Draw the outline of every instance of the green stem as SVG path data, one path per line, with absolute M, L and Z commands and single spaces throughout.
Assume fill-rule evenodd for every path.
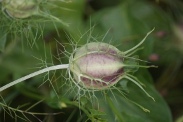
M 54 70 L 61 69 L 65 69 L 69 67 L 69 64 L 60 64 L 62 65 L 57 65 L 45 68 L 38 71 L 34 72 L 30 74 L 20 78 L 16 80 L 11 82 L 0 88 L 0 92 L 1 92 L 6 89 L 21 82 L 33 77 L 43 73 L 48 72 Z

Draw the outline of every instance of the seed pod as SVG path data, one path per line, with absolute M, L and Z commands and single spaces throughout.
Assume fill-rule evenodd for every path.
M 100 42 L 95 42 L 89 43 L 77 49 L 76 50 L 71 56 L 69 62 L 69 68 L 71 72 L 69 72 L 71 79 L 79 88 L 87 91 L 92 90 L 103 90 L 115 85 L 117 82 L 123 78 L 125 78 L 137 85 L 146 95 L 154 100 L 152 96 L 148 94 L 142 86 L 144 85 L 134 76 L 129 74 L 131 72 L 138 69 L 140 67 L 144 68 L 155 67 L 157 67 L 153 65 L 151 66 L 143 66 L 138 64 L 138 61 L 143 61 L 139 59 L 131 56 L 134 53 L 138 50 L 137 48 L 144 42 L 147 37 L 154 29 L 153 30 L 147 33 L 147 34 L 142 41 L 135 46 L 128 50 L 124 52 L 123 52 L 119 50 L 115 47 L 109 44 Z
M 95 89 L 103 89 L 112 85 L 113 85 L 119 81 L 121 76 L 122 76 L 124 71 L 123 66 L 123 58 L 121 55 L 119 50 L 115 47 L 111 45 L 105 43 L 97 42 L 93 42 L 85 45 L 78 49 L 70 61 L 70 69 L 73 73 L 74 74 L 74 78 L 78 84 L 84 87 L 84 88 Z
M 38 7 L 40 0 L 2 0 L 3 11 L 9 15 L 10 17 L 15 18 L 26 18 L 31 16 L 38 12 Z

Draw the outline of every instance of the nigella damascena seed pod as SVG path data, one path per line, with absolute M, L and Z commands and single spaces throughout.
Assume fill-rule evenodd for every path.
M 73 73 L 74 78 L 78 85 L 80 85 L 84 87 L 84 88 L 95 89 L 104 89 L 109 87 L 117 83 L 121 78 L 124 72 L 123 63 L 123 58 L 120 51 L 115 47 L 111 45 L 106 43 L 97 42 L 93 42 L 87 44 L 76 50 L 75 54 L 71 57 L 70 62 L 70 69 Z
M 141 41 L 135 46 L 126 51 L 122 52 L 115 47 L 109 44 L 100 42 L 92 42 L 85 45 L 75 50 L 71 56 L 70 55 L 69 64 L 69 74 L 71 79 L 79 89 L 86 89 L 87 91 L 92 90 L 101 90 L 106 89 L 113 86 L 120 80 L 123 78 L 127 79 L 137 85 L 146 95 L 154 100 L 154 98 L 146 92 L 144 88 L 141 86 L 145 85 L 139 81 L 135 76 L 128 74 L 132 72 L 140 67 L 142 68 L 157 67 L 153 65 L 149 66 L 147 66 L 139 65 L 137 61 L 144 61 L 139 59 L 132 56 L 138 49 L 137 48 L 144 42 L 147 37 L 154 29 L 149 32 L 146 35 L 142 41 Z
M 15 18 L 26 18 L 31 16 L 38 12 L 38 6 L 40 2 L 40 0 L 2 0 L 2 5 L 3 11 L 9 15 L 10 17 Z

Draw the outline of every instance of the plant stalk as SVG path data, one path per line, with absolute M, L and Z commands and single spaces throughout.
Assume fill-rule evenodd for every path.
M 43 73 L 48 72 L 53 70 L 62 69 L 67 69 L 69 66 L 69 64 L 60 64 L 62 65 L 57 65 L 45 68 L 38 71 L 34 72 L 30 74 L 20 78 L 7 84 L 0 88 L 0 92 L 1 92 L 6 89 L 21 82 L 33 77 Z

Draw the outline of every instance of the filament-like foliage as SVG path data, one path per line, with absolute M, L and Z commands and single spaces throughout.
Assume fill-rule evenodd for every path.
M 42 0 L 16 0 L 19 1 L 13 0 L 3 0 L 0 4 L 1 4 L 0 9 L 3 11 L 0 11 L 0 15 L 1 17 L 0 22 L 1 26 L 0 27 L 0 31 L 2 35 L 6 35 L 6 38 L 10 38 L 11 40 L 16 41 L 21 40 L 22 44 L 22 48 L 26 43 L 25 39 L 26 41 L 27 39 L 27 43 L 31 48 L 35 45 L 38 49 L 36 42 L 38 40 L 42 39 L 44 30 L 48 24 L 52 24 L 56 31 L 59 36 L 58 27 L 57 29 L 58 24 L 63 25 L 65 28 L 69 26 L 69 24 L 65 22 L 60 17 L 54 16 L 50 10 L 49 9 L 53 7 L 59 9 L 57 10 L 66 11 L 74 11 L 69 9 L 61 7 L 62 6 L 57 5 L 57 3 L 64 3 L 62 2 L 68 3 L 68 1 L 62 1 Z M 26 4 L 27 6 L 27 11 L 29 11 L 32 9 L 34 9 L 33 5 L 35 1 L 35 11 L 33 12 L 29 15 L 29 12 L 26 12 Z M 21 17 L 25 14 L 23 13 L 26 13 L 30 16 L 26 16 L 22 18 Z M 12 12 L 14 13 L 15 17 L 11 16 Z M 21 12 L 17 15 L 20 16 L 20 17 L 16 17 L 18 11 L 18 13 Z M 12 11 L 8 13 L 7 11 Z
M 10 107 L 10 105 L 7 105 L 3 98 L 2 99 L 2 95 L 1 98 L 3 102 L 0 102 L 0 107 L 1 105 L 0 109 L 1 107 L 4 111 L 4 118 L 6 113 L 7 114 L 16 121 L 19 119 L 25 121 L 31 122 L 31 121 L 28 117 L 28 115 L 30 115 L 36 119 L 37 121 L 42 122 L 40 119 L 40 118 L 37 117 L 37 115 L 45 116 L 52 115 L 54 116 L 55 115 L 61 114 L 61 112 L 57 113 L 44 113 L 32 112 L 29 110 L 35 107 L 42 102 L 43 102 L 43 100 L 39 101 L 36 103 L 32 105 L 28 108 L 25 110 L 21 110 L 21 106 L 19 106 L 16 108 Z M 24 106 L 25 108 L 25 105 L 22 105 L 22 107 Z

